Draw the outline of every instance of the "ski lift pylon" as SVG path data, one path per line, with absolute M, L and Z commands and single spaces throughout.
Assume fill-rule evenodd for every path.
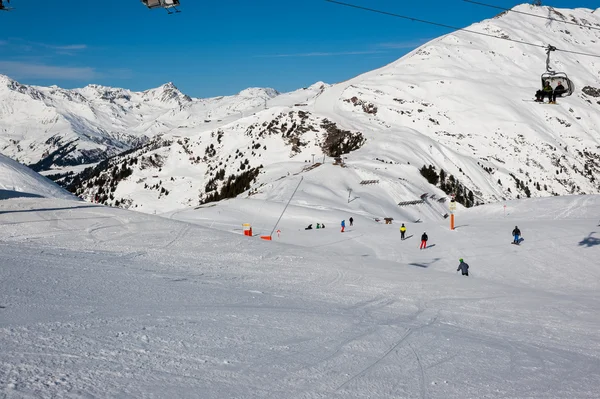
M 553 89 L 559 84 L 557 83 L 562 83 L 566 90 L 559 96 L 561 97 L 566 97 L 571 95 L 575 92 L 575 87 L 571 79 L 563 72 L 558 72 L 552 69 L 550 65 L 550 56 L 551 52 L 557 50 L 555 46 L 549 45 L 546 49 L 547 56 L 546 63 L 546 71 L 541 76 L 541 80 L 542 86 L 544 88 L 545 82 L 549 82 Z

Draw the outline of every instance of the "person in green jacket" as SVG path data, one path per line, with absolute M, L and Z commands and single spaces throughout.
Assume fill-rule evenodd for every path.
M 536 94 L 536 100 L 534 101 L 540 102 L 544 102 L 544 98 L 547 96 L 549 100 L 549 102 L 552 102 L 552 98 L 554 89 L 551 86 L 549 81 L 545 81 L 544 86 L 542 89 L 537 91 Z

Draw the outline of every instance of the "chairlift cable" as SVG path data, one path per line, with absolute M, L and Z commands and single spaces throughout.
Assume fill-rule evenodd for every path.
M 462 0 L 465 2 L 483 6 L 496 9 L 517 13 L 534 17 L 553 21 L 577 26 L 590 29 L 600 30 L 600 28 L 598 27 L 584 25 L 577 23 L 554 18 L 550 17 L 546 17 L 534 14 L 502 7 L 497 6 L 479 2 L 471 0 Z
M 418 22 L 450 29 L 457 31 L 464 31 L 470 33 L 478 34 L 490 37 L 529 45 L 542 48 L 546 48 L 548 46 L 537 44 L 524 42 L 508 38 L 505 38 L 481 32 L 472 31 L 467 29 L 430 21 L 415 18 L 398 14 L 380 10 L 365 7 L 347 3 L 335 0 L 325 0 L 325 1 L 336 4 L 349 7 L 381 14 L 395 17 L 410 20 L 414 22 Z
M 541 48 L 547 49 L 548 45 L 542 45 L 514 39 L 502 37 L 490 34 L 444 24 L 402 15 L 381 10 L 360 6 L 335 0 L 325 0 L 326 2 L 357 9 L 390 16 L 436 26 L 447 28 L 456 31 L 461 31 L 493 38 Z M 600 58 L 600 55 L 555 48 L 556 51 L 575 54 L 585 56 Z

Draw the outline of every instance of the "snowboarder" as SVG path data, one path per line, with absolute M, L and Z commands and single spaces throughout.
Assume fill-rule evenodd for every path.
M 558 82 L 557 86 L 554 89 L 551 101 L 552 104 L 556 104 L 556 100 L 557 96 L 562 96 L 562 94 L 566 92 L 566 90 L 564 86 L 563 86 L 561 82 Z
M 309 224 L 308 227 L 305 228 L 305 230 L 309 230 L 312 229 L 312 224 Z
M 321 228 L 324 229 L 325 227 L 324 223 L 323 225 L 322 223 Z
M 517 246 L 520 242 L 520 237 L 521 233 L 518 227 L 516 225 L 514 229 L 512 232 L 513 238 L 514 236 L 513 244 L 517 244 Z
M 458 260 L 460 261 L 457 271 L 462 270 L 462 275 L 465 276 L 469 276 L 468 272 L 469 266 L 467 263 L 466 264 L 462 258 Z
M 345 229 L 345 220 L 342 220 L 341 225 L 341 232 L 343 233 Z
M 317 223 L 316 228 L 316 229 L 320 229 L 321 227 L 320 223 Z
M 553 89 L 551 86 L 549 81 L 545 81 L 544 86 L 542 89 L 537 91 L 536 94 L 536 100 L 534 101 L 540 102 L 544 102 L 544 98 L 548 95 L 549 103 L 552 103 Z
M 420 250 L 421 249 L 426 249 L 427 247 L 428 236 L 427 236 L 426 232 L 424 232 L 421 238 Z
M 353 218 L 351 217 L 349 218 L 350 226 L 353 226 Z
M 404 224 L 402 224 L 401 228 L 400 226 L 401 240 L 404 240 L 405 238 L 405 234 L 407 229 L 406 228 Z

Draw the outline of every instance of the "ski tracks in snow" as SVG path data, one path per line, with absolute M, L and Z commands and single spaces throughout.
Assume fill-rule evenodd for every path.
M 586 196 L 580 196 L 576 197 L 574 201 L 569 202 L 569 204 L 564 210 L 557 214 L 554 218 L 558 220 L 568 218 L 574 214 L 577 215 L 578 210 L 583 208 L 588 201 L 592 201 Z
M 412 345 L 408 345 L 411 350 L 415 356 L 419 370 L 420 374 L 420 382 L 421 398 L 424 399 L 427 397 L 426 377 L 424 369 L 420 358 L 417 351 L 415 349 Z
M 374 361 L 369 363 L 359 371 L 335 388 L 335 392 L 345 389 L 352 383 L 365 376 L 370 372 L 384 363 L 384 361 L 393 353 L 396 357 L 400 365 L 403 361 L 399 354 L 401 348 L 407 346 L 415 357 L 415 366 L 419 371 L 419 382 L 421 398 L 427 398 L 426 373 L 418 352 L 412 344 L 407 344 L 410 338 L 415 334 L 432 325 L 437 321 L 439 314 L 438 312 L 426 321 L 415 326 L 409 325 L 416 321 L 422 315 L 430 312 L 420 306 L 419 309 L 404 322 L 401 322 L 399 318 L 394 320 L 393 325 L 386 321 L 386 324 L 380 324 L 375 332 L 379 335 L 379 331 L 383 328 L 398 327 L 405 329 L 404 333 L 384 352 Z M 366 302 L 367 305 L 373 303 L 381 302 L 379 298 L 375 298 L 374 300 Z M 394 384 L 391 394 L 392 395 L 397 388 L 398 384 Z M 383 301 L 382 307 L 386 306 L 391 302 Z M 380 340 L 385 344 L 385 340 L 380 336 Z
M 180 229 L 176 236 L 169 242 L 164 246 L 165 249 L 170 247 L 174 244 L 176 243 L 184 237 L 185 237 L 191 228 L 191 224 L 184 224 Z
M 368 373 L 372 369 L 378 365 L 384 360 L 395 350 L 400 347 L 408 337 L 412 334 L 412 330 L 410 328 L 399 340 L 380 357 L 375 361 L 369 364 L 359 372 L 355 374 L 347 380 L 342 384 L 336 388 L 336 391 L 343 389 L 349 385 L 352 382 Z

